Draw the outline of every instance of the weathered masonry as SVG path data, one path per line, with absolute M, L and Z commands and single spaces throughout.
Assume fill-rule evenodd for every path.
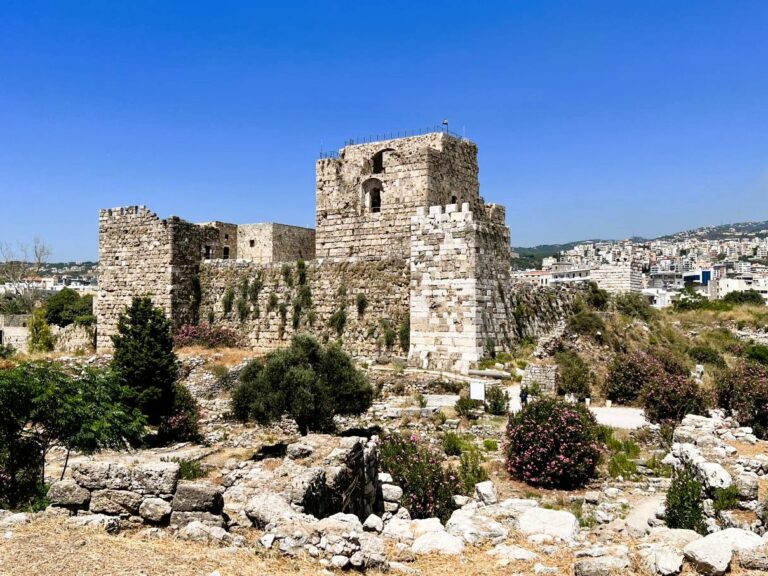
M 388 350 L 407 352 L 409 363 L 423 367 L 463 371 L 489 352 L 510 349 L 519 338 L 544 331 L 558 318 L 549 296 L 513 285 L 510 276 L 510 236 L 503 206 L 485 203 L 479 194 L 476 144 L 444 132 L 344 147 L 336 157 L 317 160 L 316 230 L 276 224 L 237 225 L 218 222 L 192 224 L 175 217 L 162 220 L 142 206 L 100 211 L 100 283 L 97 305 L 99 348 L 108 349 L 119 315 L 134 295 L 147 295 L 167 312 L 176 327 L 205 320 L 237 330 L 245 344 L 262 353 L 286 345 L 293 333 L 309 331 L 325 339 L 340 339 L 351 354 L 369 355 Z M 533 311 L 533 320 L 519 318 L 522 309 Z

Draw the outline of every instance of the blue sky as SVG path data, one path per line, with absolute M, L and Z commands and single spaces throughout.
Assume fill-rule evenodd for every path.
M 144 203 L 163 217 L 173 214 L 195 221 L 314 223 L 314 162 L 320 149 L 340 148 L 346 138 L 437 124 L 444 118 L 479 145 L 481 191 L 486 200 L 505 204 L 515 246 L 600 237 L 652 236 L 707 224 L 768 218 L 768 2 L 647 0 L 494 2 L 410 1 L 369 2 L 143 1 L 0 1 L 0 241 L 30 240 L 37 234 L 54 247 L 53 260 L 96 258 L 98 208 Z

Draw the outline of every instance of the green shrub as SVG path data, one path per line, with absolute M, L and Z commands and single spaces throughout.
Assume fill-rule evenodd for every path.
M 341 337 L 346 327 L 347 317 L 345 308 L 341 307 L 329 317 L 329 325 L 333 328 L 337 335 L 337 336 Z
M 453 432 L 447 432 L 444 436 L 442 442 L 442 447 L 447 456 L 460 456 L 464 448 L 464 442 L 459 435 Z
M 13 346 L 9 345 L 0 344 L 0 359 L 8 359 L 12 357 L 16 352 Z
M 608 464 L 608 473 L 612 478 L 623 477 L 625 480 L 633 478 L 637 472 L 637 468 L 635 462 L 630 459 L 624 452 L 617 452 L 610 455 L 610 458 Z
M 496 440 L 490 439 L 485 439 L 483 442 L 483 446 L 486 451 L 490 452 L 494 452 L 498 450 L 498 443 Z
M 404 493 L 403 506 L 407 508 L 414 519 L 437 517 L 445 524 L 453 512 L 452 495 L 462 492 L 458 476 L 451 470 L 446 469 L 444 457 L 420 442 L 415 435 L 408 437 L 397 434 L 392 434 L 384 438 L 380 448 L 380 464 L 383 471 L 392 475 L 394 482 L 402 488 Z
M 398 338 L 401 349 L 403 353 L 408 353 L 409 349 L 410 341 L 410 316 L 408 313 L 401 321 L 398 328 Z
M 239 288 L 239 294 L 241 299 L 247 299 L 249 292 L 249 286 L 250 282 L 248 277 L 244 277 L 240 279 Z
M 469 399 L 469 396 L 461 395 L 457 401 L 454 407 L 457 414 L 462 417 L 469 417 L 473 411 L 483 406 L 482 401 Z
M 761 294 L 754 290 L 749 290 L 745 291 L 737 291 L 728 293 L 722 300 L 724 302 L 730 304 L 741 305 L 748 304 L 746 305 L 765 306 L 765 301 Z
M 485 402 L 486 411 L 493 415 L 505 415 L 508 411 L 509 398 L 507 392 L 498 386 L 491 386 L 486 389 Z
M 507 470 L 512 476 L 530 484 L 556 488 L 573 488 L 583 486 L 595 475 L 601 449 L 598 439 L 598 426 L 593 416 L 583 404 L 574 405 L 555 398 L 543 398 L 530 403 L 520 411 L 510 416 L 507 428 Z
M 732 485 L 726 488 L 716 488 L 713 496 L 713 505 L 715 512 L 719 512 L 737 509 L 739 506 L 739 490 L 736 485 Z
M 382 331 L 382 339 L 383 343 L 387 350 L 391 350 L 393 347 L 397 338 L 397 334 L 393 328 L 390 321 L 387 319 L 381 319 L 380 324 Z
M 368 303 L 367 298 L 365 294 L 361 292 L 356 295 L 356 307 L 358 316 L 362 317 L 365 313 Z
M 50 352 L 54 350 L 55 344 L 55 338 L 52 333 L 51 329 L 45 318 L 45 313 L 43 309 L 37 309 L 32 314 L 28 324 L 28 335 L 27 339 L 29 352 Z
M 267 313 L 269 313 L 276 309 L 279 301 L 276 293 L 272 292 L 269 296 L 267 306 Z
M 768 346 L 757 344 L 749 344 L 744 351 L 744 356 L 745 358 L 759 363 L 768 366 Z
M 591 309 L 603 311 L 607 308 L 610 298 L 609 293 L 605 290 L 599 288 L 595 282 L 589 282 L 589 291 L 585 298 L 585 302 Z
M 237 311 L 240 322 L 243 322 L 247 319 L 250 312 L 250 306 L 246 298 L 242 297 L 238 298 L 236 306 L 237 306 Z
M 172 461 L 179 463 L 179 477 L 183 480 L 194 480 L 207 477 L 207 470 L 198 461 L 179 458 L 173 458 Z
M 566 349 L 555 354 L 555 360 L 559 368 L 560 376 L 558 391 L 559 395 L 573 394 L 580 400 L 591 396 L 590 384 L 592 380 L 592 376 L 591 372 L 586 364 L 577 353 Z
M 139 409 L 152 424 L 158 424 L 173 413 L 175 397 L 175 383 L 178 376 L 178 363 L 173 348 L 174 344 L 171 332 L 171 324 L 161 309 L 154 306 L 149 297 L 134 297 L 130 307 L 119 316 L 116 334 L 112 336 L 114 350 L 111 367 L 130 392 L 128 400 L 130 405 Z
M 725 361 L 722 355 L 715 349 L 707 345 L 696 345 L 689 348 L 688 353 L 691 359 L 698 363 L 710 365 L 721 368 L 727 367 Z
M 227 317 L 229 316 L 232 310 L 234 302 L 235 296 L 235 292 L 232 287 L 228 287 L 225 291 L 222 302 L 223 312 L 224 316 Z
M 482 465 L 482 457 L 476 449 L 465 450 L 461 455 L 458 472 L 459 480 L 464 489 L 465 493 L 470 494 L 474 489 L 476 484 L 488 480 L 488 473 Z
M 683 467 L 677 468 L 673 471 L 671 484 L 666 497 L 666 510 L 665 517 L 667 525 L 671 528 L 693 530 L 701 534 L 706 534 L 705 516 L 703 508 L 702 485 L 692 464 L 686 462 Z
M 593 312 L 585 310 L 582 310 L 569 317 L 567 324 L 567 329 L 573 333 L 593 338 L 599 341 L 605 332 L 605 325 L 603 321 L 598 315 Z
M 615 295 L 615 304 L 617 311 L 623 315 L 649 322 L 654 318 L 655 312 L 646 298 L 640 294 L 634 293 L 625 293 Z
M 266 356 L 265 362 L 254 360 L 241 373 L 240 382 L 232 394 L 232 411 L 234 416 L 241 421 L 253 420 L 261 424 L 269 424 L 279 419 L 285 414 L 290 415 L 295 421 L 302 435 L 306 435 L 310 429 L 317 431 L 329 431 L 334 429 L 333 416 L 337 414 L 344 415 L 359 414 L 367 410 L 373 400 L 373 389 L 363 374 L 355 368 L 350 357 L 338 345 L 322 346 L 310 335 L 299 335 L 294 337 L 289 347 L 273 351 Z
M 170 414 L 164 418 L 158 429 L 158 442 L 163 445 L 178 442 L 198 442 L 202 440 L 199 428 L 199 408 L 197 402 L 187 388 L 182 383 L 177 383 L 174 387 L 174 397 Z
M 282 266 L 281 270 L 281 274 L 285 283 L 289 287 L 293 287 L 293 271 L 291 266 L 287 263 Z
M 646 384 L 652 380 L 663 378 L 664 370 L 660 362 L 654 357 L 648 354 L 640 352 L 629 353 L 617 355 L 609 366 L 608 375 L 605 384 L 605 394 L 608 399 L 619 404 L 632 404 L 639 398 Z
M 755 434 L 762 439 L 768 438 L 768 367 L 757 363 L 748 361 L 741 363 L 732 369 L 722 371 L 716 379 L 716 390 L 718 406 L 736 418 L 741 425 L 752 427 Z
M 703 414 L 708 404 L 705 394 L 698 384 L 689 377 L 676 374 L 665 373 L 662 378 L 649 381 L 643 389 L 642 399 L 645 416 L 650 421 L 656 423 L 679 423 L 686 414 Z
M 306 263 L 303 259 L 299 259 L 296 264 L 298 280 L 298 284 L 305 287 L 307 279 L 307 272 Z
M 258 307 L 258 301 L 260 293 L 263 287 L 263 278 L 261 273 L 259 272 L 251 281 L 249 285 L 248 296 L 251 303 L 254 307 Z
M 74 323 L 76 318 L 89 316 L 93 316 L 93 295 L 88 295 L 82 296 L 77 292 L 70 288 L 65 288 L 60 291 L 50 296 L 45 302 L 44 306 L 46 322 L 49 324 L 64 327 Z

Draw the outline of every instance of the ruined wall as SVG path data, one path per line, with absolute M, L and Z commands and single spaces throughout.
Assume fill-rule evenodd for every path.
M 27 342 L 29 333 L 28 324 L 31 315 L 0 315 L 0 344 L 13 347 L 17 352 L 26 353 L 28 346 Z
M 338 159 L 320 159 L 316 167 L 317 203 L 316 229 L 317 233 L 316 254 L 318 258 L 359 256 L 408 258 L 410 251 L 410 219 L 418 207 L 459 201 L 478 202 L 477 147 L 472 143 L 441 133 L 425 135 L 351 146 L 342 149 Z M 376 198 L 380 199 L 380 208 L 375 207 Z
M 330 323 L 331 317 L 343 309 L 346 320 L 341 336 L 345 349 L 354 355 L 375 355 L 383 351 L 384 320 L 395 330 L 408 317 L 408 266 L 403 259 L 390 258 L 374 261 L 338 260 L 315 261 L 306 264 L 306 282 L 301 284 L 297 262 L 268 264 L 240 261 L 219 261 L 205 262 L 200 269 L 202 296 L 200 315 L 202 319 L 213 319 L 215 324 L 228 327 L 240 334 L 244 344 L 262 354 L 287 345 L 293 334 L 306 331 L 325 339 L 335 339 L 339 336 Z M 224 309 L 228 290 L 234 297 L 230 312 Z M 358 313 L 358 293 L 365 298 L 366 305 L 362 314 Z
M 83 326 L 71 324 L 65 327 L 50 326 L 55 339 L 55 351 L 69 353 L 87 353 L 94 350 L 96 337 L 95 326 Z

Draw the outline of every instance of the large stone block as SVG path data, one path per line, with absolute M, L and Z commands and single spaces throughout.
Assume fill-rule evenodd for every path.
M 104 489 L 95 491 L 91 494 L 90 511 L 98 514 L 121 515 L 137 515 L 142 501 L 142 496 L 134 492 L 123 490 Z
M 175 492 L 179 477 L 180 465 L 176 462 L 155 462 L 141 465 L 132 470 L 131 487 L 132 490 L 146 495 L 169 495 Z
M 131 482 L 131 472 L 128 467 L 122 464 L 111 462 L 79 462 L 72 465 L 72 477 L 77 484 L 90 490 L 112 489 L 115 490 L 126 490 L 130 488 Z
M 222 495 L 215 486 L 207 483 L 187 481 L 180 481 L 177 486 L 176 492 L 172 501 L 172 505 L 174 512 L 208 512 L 216 514 L 221 512 L 224 504 Z
M 53 483 L 49 489 L 48 494 L 48 498 L 53 506 L 64 507 L 74 509 L 87 509 L 91 496 L 90 492 L 86 489 L 80 486 L 73 480 L 68 479 L 64 479 Z

